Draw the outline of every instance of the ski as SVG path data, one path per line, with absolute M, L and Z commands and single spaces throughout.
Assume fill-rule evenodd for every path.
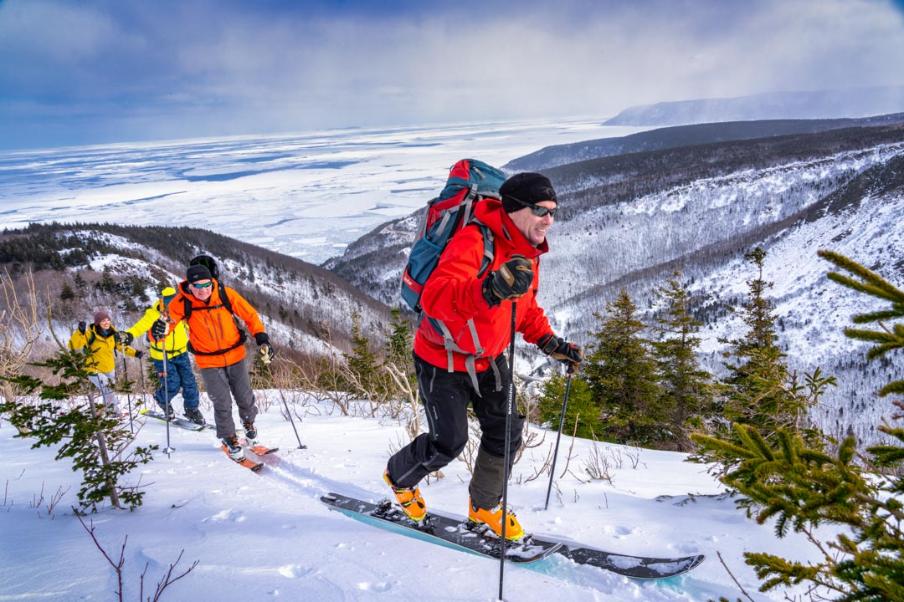
M 228 458 L 241 466 L 249 469 L 254 472 L 258 472 L 263 468 L 264 464 L 260 462 L 257 462 L 246 457 L 240 460 L 236 460 L 231 457 L 228 449 L 225 445 L 221 445 L 221 448 Z
M 253 453 L 258 456 L 264 456 L 272 454 L 280 450 L 277 448 L 270 448 L 266 446 L 259 444 L 255 442 L 246 442 L 247 449 Z
M 378 525 L 393 525 L 404 529 L 403 533 L 412 535 L 421 534 L 428 536 L 423 540 L 457 549 L 462 549 L 479 555 L 498 559 L 501 554 L 500 540 L 494 537 L 486 536 L 476 530 L 470 529 L 464 521 L 433 512 L 428 513 L 424 521 L 416 524 L 387 500 L 376 504 L 334 493 L 320 497 L 322 501 L 332 508 L 348 513 L 352 516 L 365 516 L 375 518 Z M 542 559 L 557 551 L 562 544 L 550 542 L 538 543 L 529 536 L 518 542 L 507 542 L 505 551 L 507 560 L 518 563 L 531 563 Z
M 700 565 L 706 558 L 702 555 L 667 558 L 633 556 L 604 551 L 569 541 L 562 541 L 546 536 L 529 535 L 525 538 L 526 546 L 510 542 L 507 552 L 507 558 L 516 562 L 530 563 L 554 555 L 559 555 L 576 563 L 594 567 L 635 579 L 661 579 L 676 576 L 689 571 Z M 355 514 L 368 516 L 422 533 L 485 556 L 499 557 L 499 544 L 497 539 L 488 539 L 470 530 L 459 520 L 431 511 L 424 524 L 418 525 L 407 518 L 403 513 L 388 502 L 375 504 L 335 493 L 331 493 L 320 498 L 329 506 Z
M 214 428 L 213 425 L 204 424 L 203 426 L 181 417 L 175 416 L 169 420 L 170 424 L 191 431 L 200 431 Z M 142 408 L 138 414 L 166 422 L 168 421 L 164 413 L 146 408 Z
M 684 557 L 668 558 L 644 557 L 619 554 L 584 546 L 571 542 L 560 541 L 546 536 L 541 537 L 535 536 L 534 543 L 551 544 L 557 543 L 562 545 L 557 551 L 558 554 L 573 561 L 578 564 L 592 566 L 635 579 L 661 579 L 676 576 L 692 570 L 703 562 L 705 555 L 693 555 Z

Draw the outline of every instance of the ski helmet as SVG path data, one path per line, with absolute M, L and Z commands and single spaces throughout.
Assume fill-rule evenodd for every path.
M 189 266 L 201 265 L 207 268 L 214 279 L 219 280 L 219 270 L 216 261 L 211 256 L 202 254 L 197 256 L 190 260 Z
M 163 307 L 166 308 L 171 300 L 176 296 L 177 292 L 175 288 L 169 287 L 165 287 L 161 292 L 161 296 L 163 303 Z

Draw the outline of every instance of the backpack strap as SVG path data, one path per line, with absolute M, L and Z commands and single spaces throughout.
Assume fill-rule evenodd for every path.
M 185 295 L 182 296 L 184 311 L 183 320 L 187 322 L 191 316 L 193 307 L 191 302 L 189 298 Z
M 453 353 L 459 353 L 465 356 L 465 366 L 473 387 L 478 396 L 481 396 L 476 371 L 476 359 L 484 357 L 484 351 L 473 319 L 468 319 L 467 324 L 475 350 L 473 354 L 465 351 L 456 343 L 447 325 L 441 320 L 429 317 L 429 322 L 443 336 L 444 346 L 447 352 L 447 364 L 448 372 L 454 372 L 454 360 Z M 470 218 L 469 224 L 473 224 L 478 227 L 482 235 L 484 250 L 481 265 L 477 274 L 478 278 L 482 277 L 493 264 L 494 256 L 494 242 L 492 230 L 474 218 Z M 494 374 L 496 391 L 500 391 L 502 387 L 502 381 L 500 372 L 494 361 L 491 363 Z M 476 195 L 476 186 L 472 186 L 472 193 Z M 467 210 L 470 208 L 470 200 Z
M 483 238 L 483 244 L 484 250 L 482 262 L 477 274 L 478 278 L 482 277 L 493 264 L 494 256 L 494 236 L 492 230 L 487 226 L 474 218 L 469 222 L 478 226 Z
M 187 345 L 188 350 L 195 355 L 209 356 L 220 355 L 227 353 L 243 345 L 247 341 L 248 336 L 239 319 L 234 310 L 226 288 L 222 285 L 218 279 L 214 279 L 220 292 L 220 304 L 196 308 L 199 311 L 210 311 L 215 309 L 224 308 L 228 310 L 231 315 L 239 333 L 239 340 L 233 345 L 225 349 L 211 352 L 203 352 L 195 350 L 189 341 Z M 187 321 L 191 314 L 193 306 L 188 298 L 184 296 L 183 299 L 185 303 L 185 314 L 183 319 Z
M 464 212 L 461 224 L 468 224 L 472 216 L 471 212 L 472 212 L 474 201 L 478 198 L 477 186 L 477 182 L 471 184 L 469 191 L 464 202 Z

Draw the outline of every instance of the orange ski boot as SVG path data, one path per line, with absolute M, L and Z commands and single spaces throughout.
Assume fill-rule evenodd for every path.
M 426 505 L 418 487 L 410 488 L 402 488 L 398 487 L 392 482 L 387 468 L 383 476 L 385 482 L 389 485 L 395 495 L 395 497 L 402 510 L 408 518 L 417 523 L 423 522 L 427 514 Z
M 500 538 L 502 534 L 502 508 L 499 504 L 493 509 L 478 508 L 471 503 L 469 498 L 469 508 L 468 519 L 472 524 L 485 525 Z M 506 513 L 506 539 L 510 541 L 520 541 L 525 535 L 524 531 L 515 514 L 510 509 Z

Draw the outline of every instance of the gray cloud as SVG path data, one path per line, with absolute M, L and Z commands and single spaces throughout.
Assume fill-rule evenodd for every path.
M 18 58 L 0 72 L 0 108 L 27 125 L 29 114 L 59 114 L 58 127 L 64 129 L 68 118 L 75 136 L 116 139 L 296 130 L 335 126 L 551 116 L 612 114 L 629 105 L 686 98 L 741 95 L 776 90 L 803 90 L 903 83 L 904 25 L 901 11 L 891 2 L 856 0 L 737 2 L 557 2 L 554 11 L 544 3 L 484 3 L 484 12 L 435 2 L 413 12 L 391 7 L 385 13 L 289 9 L 269 3 L 191 2 L 117 3 L 66 3 L 42 0 L 0 3 L 0 54 Z

